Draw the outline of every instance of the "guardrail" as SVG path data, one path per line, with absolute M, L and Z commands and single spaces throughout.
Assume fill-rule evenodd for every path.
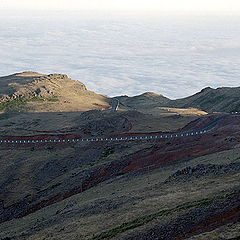
M 137 136 L 133 136 L 115 137 L 106 137 L 88 138 L 84 138 L 64 139 L 25 139 L 27 140 L 19 139 L 14 139 L 16 140 L 8 139 L 0 139 L 0 144 L 22 144 L 43 143 L 61 143 L 82 142 L 94 142 L 115 141 L 125 141 L 144 140 L 165 139 L 174 138 L 185 137 L 197 135 L 200 135 L 208 132 L 210 130 L 201 130 L 199 131 L 195 131 L 178 133 L 172 134 L 152 135 Z

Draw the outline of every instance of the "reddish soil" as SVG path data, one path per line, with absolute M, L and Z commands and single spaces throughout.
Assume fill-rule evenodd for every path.
M 88 189 L 104 181 L 114 177 L 120 174 L 123 174 L 135 171 L 144 171 L 158 168 L 173 165 L 179 162 L 183 162 L 198 157 L 234 148 L 239 143 L 238 140 L 231 141 L 227 141 L 226 138 L 233 135 L 236 139 L 240 139 L 240 117 L 235 117 L 230 115 L 218 122 L 218 123 L 214 130 L 210 133 L 202 135 L 164 140 L 153 141 L 153 145 L 151 148 L 145 149 L 130 155 L 124 159 L 120 159 L 100 166 L 93 167 L 89 170 L 86 170 L 87 174 L 81 185 L 73 189 L 69 189 L 69 191 L 59 193 L 54 196 L 49 196 L 49 198 L 40 202 L 36 199 L 29 203 L 22 202 L 4 209 L 3 214 L 0 215 L 0 222 L 6 221 L 16 217 L 21 217 L 34 212 L 44 207 L 72 196 Z M 71 138 L 80 137 L 77 135 L 62 135 L 50 136 L 46 135 L 47 138 L 57 139 L 61 137 Z M 203 123 L 200 121 L 197 122 L 197 126 L 207 122 L 211 121 L 211 119 L 202 119 Z M 23 205 L 25 206 L 19 210 L 19 206 Z M 100 143 L 90 143 L 93 144 L 102 144 Z M 14 210 L 18 208 L 18 212 Z M 34 137 L 28 137 L 32 139 Z M 37 138 L 38 136 L 33 136 Z
M 1 137 L 1 140 L 33 140 L 59 140 L 70 139 L 81 138 L 81 136 L 79 135 L 69 134 L 63 135 L 65 134 L 57 135 L 50 135 L 44 134 L 46 135 L 40 135 L 24 136 L 7 136 Z

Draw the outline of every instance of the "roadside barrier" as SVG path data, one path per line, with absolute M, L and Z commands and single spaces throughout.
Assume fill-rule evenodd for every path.
M 24 144 L 51 143 L 63 143 L 92 142 L 96 142 L 117 141 L 131 141 L 138 140 L 136 141 L 142 140 L 163 139 L 163 138 L 167 139 L 174 138 L 185 137 L 204 134 L 208 132 L 210 130 L 199 130 L 201 131 L 196 131 L 180 133 L 172 134 L 153 135 L 135 136 L 114 137 L 110 137 L 102 138 L 104 137 L 90 138 L 84 138 L 64 139 L 26 139 L 28 140 L 18 139 L 13 140 L 11 139 L 1 139 L 0 137 L 0 144 Z

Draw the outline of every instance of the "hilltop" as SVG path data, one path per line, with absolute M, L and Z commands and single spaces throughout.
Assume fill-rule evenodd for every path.
M 209 112 L 239 112 L 240 110 L 240 87 L 223 87 L 215 89 L 208 87 L 191 96 L 173 101 L 171 101 L 170 105 L 180 107 L 186 108 L 187 107 L 194 107 Z
M 166 97 L 162 95 L 151 92 L 147 92 L 140 95 L 132 97 L 125 96 L 121 96 L 117 97 L 119 99 L 120 103 L 120 107 L 124 108 L 122 109 L 127 109 L 136 110 L 142 112 L 150 112 L 154 110 L 154 108 L 167 105 L 171 100 Z
M 88 90 L 84 84 L 79 81 L 73 80 L 64 74 L 42 74 L 34 72 L 23 72 L 4 77 L 0 77 L 0 110 L 14 110 L 32 112 L 60 112 L 83 111 L 92 110 L 96 109 L 100 110 L 109 108 L 109 101 L 107 97 Z

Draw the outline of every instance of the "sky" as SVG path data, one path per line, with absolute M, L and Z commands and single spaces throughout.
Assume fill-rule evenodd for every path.
M 240 0 L 20 0 L 0 0 L 0 10 L 65 10 L 100 11 L 122 11 L 147 12 L 151 11 L 160 12 L 224 12 L 240 13 Z

